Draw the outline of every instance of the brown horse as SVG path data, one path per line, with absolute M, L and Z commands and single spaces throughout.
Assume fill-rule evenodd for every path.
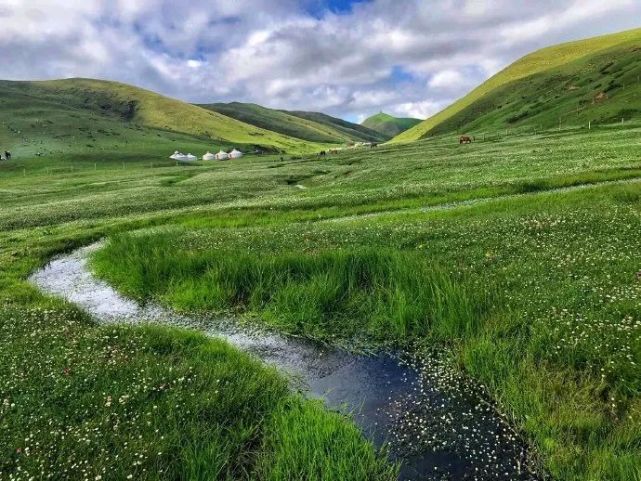
M 471 144 L 474 140 L 474 138 L 466 135 L 462 135 L 459 139 L 459 144 Z

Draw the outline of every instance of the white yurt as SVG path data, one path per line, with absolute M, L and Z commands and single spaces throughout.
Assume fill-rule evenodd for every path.
M 229 157 L 229 155 L 225 152 L 222 150 L 214 156 L 218 160 L 227 160 Z
M 229 155 L 229 158 L 235 159 L 243 156 L 243 153 L 234 148 L 228 155 Z
M 176 151 L 168 158 L 175 160 L 180 160 L 178 159 L 184 155 L 178 151 Z
M 190 153 L 188 153 L 185 157 L 185 159 L 184 160 L 188 162 L 194 162 L 198 160 L 196 156 L 195 156 Z
M 210 161 L 215 159 L 215 155 L 208 151 L 202 158 L 203 161 Z

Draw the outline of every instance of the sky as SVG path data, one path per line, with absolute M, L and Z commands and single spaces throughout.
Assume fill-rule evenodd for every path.
M 84 77 L 122 81 L 195 103 L 239 101 L 252 102 L 275 108 L 320 111 L 355 121 L 380 111 L 399 116 L 425 118 L 432 115 L 526 53 L 553 44 L 641 26 L 641 0 L 224 0 L 0 0 L 0 79 L 25 80 Z

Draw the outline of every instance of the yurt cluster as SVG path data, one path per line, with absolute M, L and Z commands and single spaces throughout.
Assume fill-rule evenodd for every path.
M 229 152 L 227 152 L 220 150 L 217 154 L 213 154 L 209 151 L 201 157 L 203 161 L 224 160 L 241 158 L 243 155 L 243 153 L 235 148 Z M 198 157 L 190 153 L 184 154 L 176 150 L 173 155 L 170 156 L 170 159 L 175 160 L 181 162 L 194 162 L 198 160 Z

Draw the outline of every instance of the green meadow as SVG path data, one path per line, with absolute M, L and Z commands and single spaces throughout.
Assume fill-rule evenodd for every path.
M 95 272 L 132 298 L 154 300 L 185 312 L 232 314 L 241 321 L 349 348 L 402 347 L 420 352 L 437 346 L 450 352 L 451 364 L 487 387 L 505 415 L 535 448 L 542 469 L 558 480 L 641 480 L 641 235 L 641 126 L 628 125 L 497 136 L 461 147 L 453 134 L 405 145 L 348 151 L 321 159 L 315 155 L 249 156 L 233 161 L 175 165 L 157 151 L 123 159 L 89 150 L 79 156 L 24 157 L 0 164 L 0 363 L 0 477 L 15 480 L 43 477 L 85 479 L 394 480 L 396 469 L 360 435 L 349 419 L 289 391 L 282 375 L 221 342 L 195 333 L 156 327 L 97 326 L 71 305 L 41 296 L 25 279 L 54 255 L 106 237 L 107 243 L 91 260 Z

